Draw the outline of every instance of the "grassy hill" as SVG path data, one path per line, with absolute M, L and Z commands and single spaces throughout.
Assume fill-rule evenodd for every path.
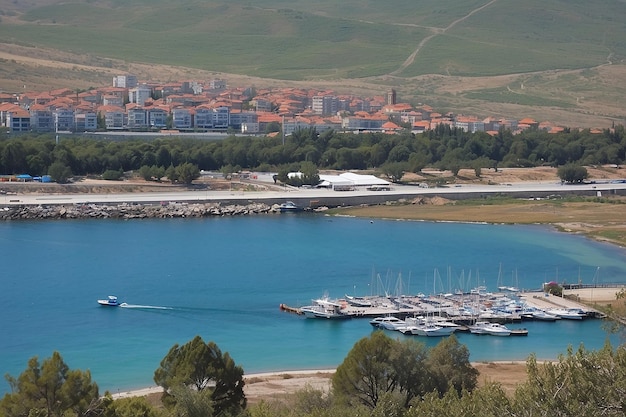
M 73 68 L 67 78 L 80 86 L 89 81 L 110 78 L 107 69 L 118 71 L 131 63 L 171 66 L 254 77 L 345 86 L 352 79 L 372 90 L 397 89 L 403 101 L 420 101 L 443 106 L 452 111 L 479 110 L 492 114 L 496 111 L 543 115 L 549 110 L 557 120 L 595 119 L 594 123 L 624 119 L 624 60 L 626 56 L 626 0 L 464 0 L 392 0 L 383 3 L 371 0 L 294 0 L 287 2 L 283 0 L 182 0 L 175 2 L 160 0 L 34 0 L 28 1 L 0 0 L 0 51 L 10 49 L 15 53 L 16 46 L 62 51 L 75 62 L 91 68 Z M 0 70 L 0 89 L 9 90 L 11 80 L 31 75 L 30 84 L 42 83 L 36 67 L 23 72 L 8 54 Z M 52 72 L 50 80 L 62 86 L 63 75 Z

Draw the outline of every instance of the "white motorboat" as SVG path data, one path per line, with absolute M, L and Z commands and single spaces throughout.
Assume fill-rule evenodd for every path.
M 407 323 L 405 321 L 398 318 L 394 316 L 385 316 L 383 317 L 377 317 L 371 320 L 370 323 L 372 326 L 383 329 L 390 330 L 399 331 L 407 327 Z
M 587 316 L 581 309 L 577 308 L 562 308 L 560 309 L 552 309 L 548 311 L 550 314 L 555 315 L 563 319 L 576 320 L 581 320 Z
M 474 334 L 485 334 L 497 336 L 509 336 L 512 331 L 505 326 L 501 324 L 482 321 L 479 321 L 469 327 L 470 332 Z
M 350 296 L 346 294 L 345 297 L 348 303 L 353 306 L 358 307 L 372 307 L 372 302 L 366 298 L 362 297 L 352 296 Z
M 546 321 L 555 321 L 560 319 L 562 318 L 558 316 L 542 310 L 536 310 L 532 312 L 532 318 L 537 320 Z
M 343 311 L 345 305 L 329 299 L 328 297 L 324 296 L 323 298 L 312 300 L 313 304 L 299 308 L 300 312 L 307 318 L 342 319 L 348 319 L 352 316 Z
M 116 307 L 120 305 L 121 303 L 119 302 L 117 297 L 112 295 L 108 295 L 107 299 L 101 299 L 97 300 L 98 304 L 99 304 L 103 306 L 109 306 Z
M 431 323 L 432 324 L 419 324 L 414 326 L 410 326 L 404 329 L 403 333 L 407 334 L 409 333 L 414 335 L 432 337 L 441 337 L 448 336 L 453 333 L 456 329 L 453 327 L 441 327 Z
M 279 208 L 280 212 L 288 212 L 299 211 L 300 209 L 294 202 L 290 201 L 283 202 L 285 203 L 280 204 Z

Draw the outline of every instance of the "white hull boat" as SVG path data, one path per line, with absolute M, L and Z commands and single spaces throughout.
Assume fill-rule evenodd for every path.
M 110 295 L 106 298 L 108 299 L 101 299 L 97 300 L 98 304 L 105 306 L 118 307 L 121 303 L 117 300 L 119 299 L 115 296 Z
M 501 324 L 497 323 L 484 322 L 480 321 L 482 322 L 477 322 L 473 325 L 469 326 L 470 332 L 474 334 L 486 334 L 496 336 L 510 336 L 511 330 L 505 326 Z
M 377 317 L 371 320 L 370 323 L 372 326 L 383 329 L 395 331 L 400 331 L 407 327 L 407 323 L 399 318 L 392 316 L 387 316 L 383 317 Z

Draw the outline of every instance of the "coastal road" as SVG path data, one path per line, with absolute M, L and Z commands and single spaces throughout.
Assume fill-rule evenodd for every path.
M 27 205 L 109 204 L 131 203 L 146 204 L 156 204 L 164 202 L 184 202 L 188 203 L 219 202 L 228 202 L 232 204 L 247 204 L 253 202 L 273 204 L 290 200 L 308 207 L 310 202 L 318 202 L 322 205 L 328 205 L 330 201 L 338 201 L 342 204 L 369 202 L 374 203 L 423 196 L 427 197 L 440 196 L 453 199 L 477 197 L 503 193 L 516 195 L 521 198 L 540 198 L 570 194 L 578 194 L 591 196 L 626 195 L 626 181 L 607 181 L 587 184 L 571 185 L 558 182 L 530 182 L 494 185 L 457 185 L 448 187 L 426 188 L 416 186 L 394 185 L 390 191 L 373 191 L 362 188 L 349 191 L 338 191 L 323 189 L 303 189 L 285 188 L 281 190 L 265 191 L 224 191 L 202 190 L 104 194 L 87 193 L 63 194 L 10 194 L 0 195 L 0 206 Z

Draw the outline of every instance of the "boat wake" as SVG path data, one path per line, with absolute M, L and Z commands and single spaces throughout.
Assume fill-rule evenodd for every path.
M 172 308 L 170 307 L 159 306 L 143 305 L 136 305 L 124 303 L 122 303 L 118 306 L 124 308 L 144 309 L 148 309 L 167 310 L 172 310 Z

